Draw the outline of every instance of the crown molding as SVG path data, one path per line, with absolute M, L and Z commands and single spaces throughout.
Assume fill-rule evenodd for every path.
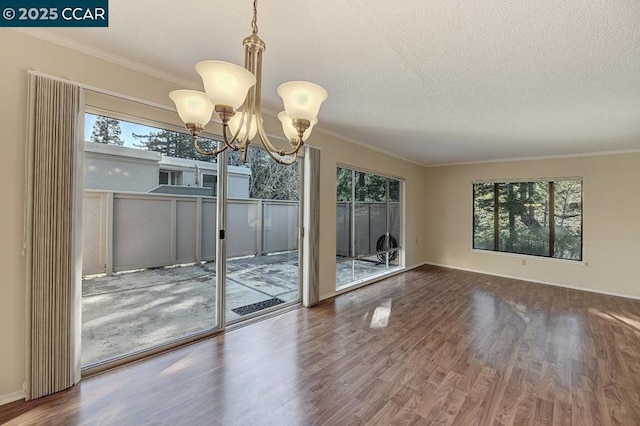
M 601 151 L 584 153 L 543 156 L 527 157 L 521 157 L 502 159 L 495 159 L 474 161 L 453 163 L 429 164 L 424 164 L 423 167 L 429 168 L 442 167 L 463 166 L 467 165 L 490 164 L 494 163 L 515 162 L 527 161 L 548 160 L 572 158 L 594 157 L 630 154 L 636 154 L 640 153 L 640 148 L 636 149 Z
M 35 38 L 99 59 L 130 69 L 152 77 L 156 78 L 188 88 L 199 90 L 199 84 L 195 81 L 178 76 L 122 56 L 101 50 L 83 43 L 41 28 L 12 28 L 10 30 Z
M 314 131 L 330 136 L 355 145 L 360 146 L 373 151 L 381 153 L 387 156 L 399 159 L 416 165 L 422 167 L 427 167 L 426 164 L 417 161 L 409 158 L 404 157 L 392 152 L 376 147 L 372 146 L 351 138 L 347 137 L 326 129 L 320 126 L 315 126 Z

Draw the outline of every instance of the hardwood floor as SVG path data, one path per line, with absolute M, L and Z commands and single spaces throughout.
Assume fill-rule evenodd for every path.
M 0 407 L 0 422 L 11 424 L 229 425 L 378 424 L 477 424 L 640 425 L 640 301 L 625 299 L 435 267 L 423 267 L 335 298 L 310 309 L 300 309 L 143 361 L 87 379 L 68 391 L 26 403 L 18 402 Z

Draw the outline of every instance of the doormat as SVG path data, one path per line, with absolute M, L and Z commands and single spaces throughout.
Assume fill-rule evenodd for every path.
M 273 298 L 267 300 L 247 305 L 232 309 L 232 313 L 233 312 L 239 315 L 245 315 L 249 314 L 265 309 L 284 303 L 284 301 L 278 298 Z

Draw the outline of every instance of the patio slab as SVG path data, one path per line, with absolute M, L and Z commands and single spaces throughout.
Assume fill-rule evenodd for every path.
M 91 277 L 83 281 L 82 366 L 118 356 L 135 352 L 215 328 L 215 263 L 158 268 L 109 276 Z M 228 261 L 226 313 L 227 321 L 241 317 L 231 309 L 277 297 L 286 302 L 298 300 L 298 278 L 297 255 L 280 254 L 269 256 L 232 260 Z
M 82 358 L 83 365 L 144 349 L 154 346 L 159 342 L 166 342 L 215 327 L 215 287 L 213 279 L 184 281 L 96 294 L 83 297 Z M 133 280 L 136 274 L 129 274 Z

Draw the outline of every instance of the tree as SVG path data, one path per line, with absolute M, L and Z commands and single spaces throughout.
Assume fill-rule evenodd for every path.
M 352 171 L 348 169 L 338 167 L 337 170 L 337 202 L 347 202 L 352 201 Z
M 481 249 L 486 249 L 493 250 L 494 246 L 494 207 L 494 183 L 477 183 L 473 185 L 474 195 L 474 248 Z
M 499 184 L 499 248 L 509 252 L 539 255 L 549 255 L 549 207 L 548 203 L 549 197 L 549 182 L 517 182 L 514 183 Z
M 124 144 L 124 140 L 121 139 L 121 129 L 119 120 L 108 117 L 101 116 L 97 116 L 96 120 L 93 127 L 91 139 L 92 142 L 117 145 L 120 146 Z
M 339 167 L 337 170 L 337 202 L 351 202 L 353 197 L 352 190 L 352 183 L 353 173 L 355 173 L 355 201 L 362 202 L 386 202 L 387 180 L 389 181 L 389 200 L 396 203 L 400 198 L 400 184 L 398 180 L 388 178 L 373 174 L 355 171 Z
M 298 161 L 292 165 L 285 165 L 277 163 L 265 152 L 259 149 L 250 149 L 248 156 L 248 163 L 251 169 L 250 193 L 250 197 L 260 199 L 282 200 L 299 201 L 300 177 L 300 167 Z M 230 159 L 235 157 L 230 156 Z
M 554 256 L 566 259 L 581 259 L 582 237 L 582 185 L 580 180 L 559 180 L 554 183 L 555 197 L 555 233 Z
M 233 166 L 242 166 L 247 167 L 247 164 L 243 162 L 241 156 L 241 152 L 228 149 L 227 152 L 228 165 Z M 216 160 L 213 161 L 217 162 Z
M 213 161 L 215 157 L 206 156 L 198 154 L 194 146 L 192 136 L 184 133 L 161 129 L 157 129 L 143 135 L 133 133 L 133 137 L 141 143 L 133 145 L 136 147 L 158 152 L 170 157 L 190 159 L 204 161 Z M 205 138 L 198 138 L 198 144 L 202 151 L 209 151 L 216 145 L 215 141 Z

